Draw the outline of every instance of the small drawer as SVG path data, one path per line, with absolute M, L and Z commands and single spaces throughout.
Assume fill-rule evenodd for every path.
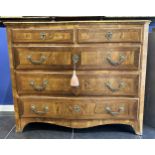
M 142 29 L 140 28 L 131 29 L 126 28 L 122 29 L 116 28 L 109 29 L 107 28 L 103 29 L 99 28 L 86 28 L 80 29 L 80 27 L 77 31 L 78 35 L 77 37 L 78 43 L 96 43 L 113 42 L 132 42 L 142 42 Z
M 139 78 L 138 74 L 123 73 L 119 72 L 116 73 L 103 71 L 89 72 L 82 71 L 77 72 L 77 75 L 79 79 L 80 86 L 78 87 L 71 87 L 70 85 L 70 81 L 72 76 L 72 72 L 40 72 L 34 71 L 36 72 L 17 72 L 16 77 L 18 93 L 21 94 L 38 94 L 59 95 L 66 95 L 93 96 L 138 96 Z
M 18 100 L 18 104 L 20 108 L 20 116 L 23 117 L 45 117 L 52 118 L 73 119 L 137 119 L 138 100 L 128 99 L 113 99 L 93 98 L 65 98 L 61 97 L 57 98 L 44 98 L 44 97 L 39 99 L 36 97 L 24 97 L 26 98 L 21 98 Z
M 13 29 L 12 32 L 12 39 L 14 43 L 20 43 L 24 42 L 35 43 L 48 43 L 46 42 L 55 43 L 73 43 L 73 31 L 72 29 L 60 30 L 36 30 L 38 29 L 34 30 L 25 30 L 27 29 L 23 30 Z

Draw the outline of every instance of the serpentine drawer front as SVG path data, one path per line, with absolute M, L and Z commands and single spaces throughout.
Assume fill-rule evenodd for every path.
M 20 114 L 22 118 L 27 117 L 50 117 L 54 118 L 71 119 L 130 119 L 132 120 L 137 119 L 137 114 L 138 102 L 137 100 L 123 99 L 118 99 L 112 100 L 114 99 L 94 98 L 71 98 L 69 99 L 65 97 L 66 98 L 60 98 L 62 97 L 56 98 L 52 98 L 36 99 L 32 97 L 28 98 L 24 97 L 26 98 L 23 98 L 19 99 L 18 104 L 20 104 L 22 113 Z
M 143 130 L 143 121 L 144 101 L 145 83 L 148 33 L 148 27 L 149 21 L 135 20 L 123 21 L 94 21 L 46 22 L 24 21 L 20 22 L 9 21 L 4 23 L 7 27 L 9 53 L 10 59 L 10 65 L 12 76 L 13 91 L 16 119 L 16 131 L 21 132 L 28 123 L 35 122 L 42 122 L 60 125 L 73 128 L 83 128 L 107 124 L 124 124 L 131 125 L 137 134 L 141 135 Z

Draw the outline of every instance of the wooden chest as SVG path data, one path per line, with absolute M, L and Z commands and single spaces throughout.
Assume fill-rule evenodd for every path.
M 21 132 L 27 123 L 36 122 L 43 122 L 60 125 L 73 128 L 83 128 L 100 125 L 109 124 L 124 124 L 131 125 L 137 134 L 141 135 L 143 127 L 143 113 L 144 103 L 145 81 L 147 53 L 148 27 L 149 21 L 136 20 L 134 21 L 90 21 L 38 22 L 5 22 L 7 29 L 11 71 L 12 75 L 13 93 L 16 118 L 16 131 Z M 72 73 L 75 63 L 76 63 L 77 76 L 79 80 L 79 86 L 75 87 L 70 85 Z

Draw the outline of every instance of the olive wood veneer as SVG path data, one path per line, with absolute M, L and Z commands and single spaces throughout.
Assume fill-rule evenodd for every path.
M 141 135 L 143 130 L 143 119 L 144 101 L 145 83 L 147 52 L 148 30 L 149 21 L 139 20 L 113 20 L 109 21 L 62 21 L 56 22 L 36 21 L 8 21 L 3 23 L 7 26 L 8 42 L 12 80 L 13 94 L 16 118 L 16 131 L 21 132 L 28 123 L 35 122 L 41 122 L 55 124 L 73 128 L 83 128 L 107 124 L 124 124 L 131 125 L 137 134 Z M 78 88 L 70 86 L 70 80 L 72 76 L 72 71 L 76 65 L 77 75 L 80 84 Z

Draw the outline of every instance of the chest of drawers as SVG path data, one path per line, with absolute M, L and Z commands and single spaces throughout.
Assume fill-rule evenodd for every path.
M 38 22 L 5 22 L 7 29 L 11 71 L 12 78 L 13 92 L 16 121 L 16 131 L 20 133 L 28 123 L 37 122 L 42 122 L 60 125 L 73 128 L 83 128 L 107 124 L 124 124 L 131 125 L 137 134 L 142 134 L 145 82 L 147 51 L 148 27 L 149 21 L 136 20 L 134 21 L 90 21 Z M 69 84 L 72 76 L 72 70 L 76 64 L 76 73 L 79 80 L 79 86 L 74 87 Z

